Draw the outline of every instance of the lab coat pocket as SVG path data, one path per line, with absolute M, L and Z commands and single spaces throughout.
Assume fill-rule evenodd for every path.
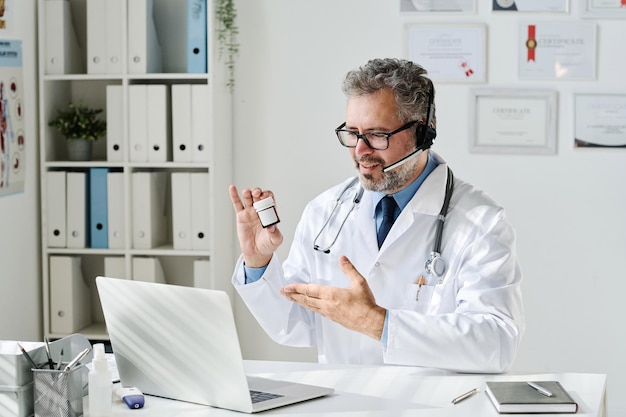
M 407 289 L 406 296 L 406 308 L 415 311 L 419 312 L 426 313 L 430 303 L 433 293 L 434 287 L 429 285 L 424 285 L 420 286 L 416 284 L 410 284 Z

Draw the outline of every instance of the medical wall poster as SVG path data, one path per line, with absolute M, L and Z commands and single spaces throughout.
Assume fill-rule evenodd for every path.
M 575 113 L 574 147 L 583 147 L 626 148 L 626 95 L 608 94 L 576 94 L 574 99 Z
M 25 175 L 24 157 L 25 153 L 24 117 L 23 96 L 22 53 L 22 41 L 10 40 L 0 40 L 0 196 L 23 191 Z
M 555 154 L 557 149 L 556 142 L 557 134 L 557 90 L 493 89 L 473 89 L 470 94 L 470 151 L 477 153 L 512 153 L 535 154 Z
M 581 0 L 581 15 L 585 18 L 626 18 L 626 0 Z
M 459 82 L 478 83 L 486 81 L 486 25 L 482 24 L 450 25 L 441 24 L 433 25 L 406 25 L 406 47 L 408 59 L 421 65 L 428 71 L 428 77 L 437 82 Z
M 492 11 L 533 12 L 568 12 L 569 8 L 569 0 L 492 0 Z
M 596 24 L 592 22 L 541 22 L 521 24 L 519 28 L 518 51 L 519 79 L 568 80 L 592 80 L 596 78 Z
M 400 0 L 400 12 L 443 12 L 450 13 L 448 12 L 467 13 L 476 13 L 476 0 Z

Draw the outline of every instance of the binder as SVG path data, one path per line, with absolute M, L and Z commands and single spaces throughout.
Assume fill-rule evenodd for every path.
M 66 205 L 67 209 L 66 225 L 67 229 L 67 248 L 85 248 L 89 243 L 88 204 L 88 181 L 86 172 L 67 172 L 66 180 L 67 194 L 67 201 Z
M 192 131 L 191 126 L 192 122 L 191 88 L 191 84 L 175 84 L 171 86 L 172 115 L 172 137 L 173 159 L 176 162 L 192 162 L 192 149 L 191 145 Z M 205 117 L 209 117 L 208 113 L 205 113 Z
M 67 204 L 66 197 L 66 171 L 50 171 L 46 173 L 47 184 L 46 188 L 47 226 L 47 247 L 66 247 L 67 243 L 66 236 L 67 227 L 66 226 L 66 208 Z
M 107 148 L 107 161 L 112 162 L 124 162 L 124 131 L 123 118 L 124 114 L 123 91 L 121 85 L 106 85 L 106 118 L 107 130 L 106 134 Z
M 107 172 L 107 201 L 108 223 L 108 245 L 110 249 L 125 249 L 125 237 L 126 233 L 125 222 L 125 205 L 124 182 L 124 174 L 121 172 Z
M 69 0 L 47 0 L 43 2 L 45 11 L 44 13 L 45 54 L 45 73 L 53 75 L 80 73 L 84 73 L 83 53 L 77 39 L 73 23 Z
M 192 250 L 191 207 L 191 177 L 189 172 L 173 172 L 171 176 L 172 224 L 173 248 L 177 250 Z
M 84 280 L 81 270 L 81 258 L 77 256 L 50 256 L 49 260 L 50 282 L 50 328 L 52 333 L 72 334 L 91 323 L 91 313 L 90 304 L 91 300 L 90 289 Z
M 154 22 L 154 4 L 153 0 L 128 0 L 128 72 L 134 74 L 157 73 L 162 71 L 162 64 L 161 47 L 157 35 L 156 28 Z
M 160 283 L 166 283 L 164 272 L 160 262 L 158 258 L 148 257 L 134 257 L 132 261 L 132 279 L 138 281 L 142 281 Z
M 214 280 L 211 274 L 210 267 L 210 260 L 193 260 L 193 286 L 199 288 L 212 289 L 216 289 Z
M 148 117 L 148 107 L 146 102 L 147 94 L 147 85 L 138 84 L 140 85 L 131 85 L 128 90 L 129 96 L 128 119 L 129 127 L 129 156 L 131 162 L 148 162 L 148 139 L 147 135 Z
M 125 258 L 122 256 L 105 256 L 104 259 L 104 276 L 109 277 L 127 279 L 125 264 Z
M 147 123 L 144 129 L 147 133 L 148 146 L 147 151 L 148 162 L 165 162 L 171 159 L 170 134 L 170 103 L 169 90 L 166 85 L 147 85 L 145 102 L 147 106 Z
M 108 248 L 108 218 L 107 187 L 107 180 L 108 168 L 90 168 L 89 179 L 89 188 L 90 200 L 89 204 L 90 212 L 90 234 L 91 248 Z
M 150 249 L 156 247 L 165 243 L 167 236 L 167 227 L 168 223 L 165 192 L 166 184 L 166 172 L 134 172 L 131 177 L 132 179 L 132 232 L 133 230 L 132 240 L 133 248 L 138 249 Z
M 195 84 L 191 86 L 191 100 L 192 118 L 191 122 L 192 128 L 192 162 L 209 162 L 210 158 L 210 118 L 211 112 L 210 103 L 209 86 L 205 84 Z
M 186 11 L 187 9 L 187 28 L 186 51 L 187 73 L 207 73 L 207 4 L 206 0 L 187 0 Z
M 104 33 L 105 43 L 106 73 L 111 74 L 120 74 L 124 72 L 123 63 L 124 41 L 124 26 L 126 22 L 125 17 L 125 0 L 102 0 L 106 2 L 105 13 L 106 28 Z
M 207 250 L 210 248 L 209 229 L 210 222 L 209 217 L 210 213 L 209 178 L 209 174 L 205 172 L 190 172 L 191 188 L 191 200 L 190 204 L 191 210 L 192 234 L 192 250 Z
M 106 50 L 106 30 L 107 26 L 106 15 L 106 2 L 112 0 L 87 0 L 86 4 L 87 30 L 87 72 L 90 74 L 103 74 L 107 72 L 106 65 L 107 65 Z

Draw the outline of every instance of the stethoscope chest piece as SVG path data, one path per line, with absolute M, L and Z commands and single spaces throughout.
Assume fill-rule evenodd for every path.
M 430 259 L 425 262 L 425 268 L 428 273 L 433 275 L 439 278 L 443 277 L 446 270 L 446 264 L 444 260 L 439 253 L 433 252 L 432 251 Z

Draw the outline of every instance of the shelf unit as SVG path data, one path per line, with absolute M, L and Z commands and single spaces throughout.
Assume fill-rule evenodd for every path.
M 62 338 L 69 333 L 80 333 L 92 340 L 109 340 L 95 285 L 95 276 L 105 275 L 104 260 L 113 257 L 122 263 L 125 276 L 119 278 L 144 279 L 133 275 L 133 263 L 136 258 L 155 258 L 162 267 L 166 282 L 172 284 L 213 288 L 233 293 L 229 282 L 234 262 L 233 247 L 233 212 L 227 189 L 232 180 L 232 99 L 227 83 L 227 70 L 218 55 L 214 31 L 215 25 L 214 0 L 207 0 L 207 73 L 187 73 L 178 71 L 179 62 L 170 62 L 167 58 L 180 56 L 178 49 L 186 46 L 173 43 L 171 39 L 180 38 L 179 29 L 186 26 L 172 17 L 172 7 L 185 9 L 188 0 L 153 0 L 154 18 L 157 37 L 165 40 L 161 45 L 164 72 L 139 74 L 129 72 L 128 55 L 129 25 L 126 25 L 129 2 L 145 0 L 115 0 L 123 3 L 123 23 L 106 29 L 122 32 L 122 72 L 112 74 L 87 74 L 87 37 L 89 32 L 86 0 L 68 0 L 72 23 L 80 50 L 77 59 L 86 70 L 67 74 L 47 74 L 47 53 L 46 2 L 51 0 L 39 0 L 39 139 L 40 153 L 42 278 L 44 335 L 52 339 Z M 129 93 L 132 86 L 143 85 L 165 85 L 170 97 L 172 86 L 179 84 L 206 85 L 206 91 L 210 111 L 206 114 L 209 157 L 207 162 L 177 162 L 171 155 L 163 162 L 134 162 L 130 158 Z M 50 216 L 54 212 L 47 205 L 51 187 L 48 183 L 48 173 L 56 171 L 89 173 L 92 168 L 106 168 L 110 172 L 122 172 L 124 210 L 123 215 L 124 233 L 122 246 L 116 249 L 91 249 L 88 242 L 85 248 L 56 247 L 50 244 L 48 234 Z M 104 110 L 103 117 L 107 118 L 107 86 L 120 86 L 122 94 L 122 158 L 113 162 L 107 156 L 107 143 L 113 139 L 107 137 L 95 141 L 91 162 L 68 162 L 65 140 L 47 123 L 56 115 L 56 111 L 71 102 L 79 102 Z M 177 172 L 208 173 L 208 250 L 183 250 L 174 248 L 172 233 L 171 174 Z M 159 187 L 165 187 L 168 202 L 165 215 L 167 227 L 165 243 L 153 248 L 137 249 L 133 244 L 132 177 L 137 172 L 164 172 L 166 181 Z M 52 288 L 50 263 L 52 257 L 71 257 L 80 259 L 83 283 L 88 287 L 88 324 L 61 332 L 52 324 L 55 316 L 62 317 L 66 314 L 76 314 L 77 309 L 85 300 L 71 293 L 71 288 Z M 194 281 L 194 264 L 196 260 L 208 261 L 209 276 L 203 276 L 201 282 Z M 59 297 L 54 298 L 60 291 L 64 298 L 71 299 L 66 311 L 58 308 Z M 171 129 L 172 108 L 168 108 L 169 128 Z M 168 146 L 173 146 L 170 132 Z M 67 201 L 69 206 L 77 201 Z

